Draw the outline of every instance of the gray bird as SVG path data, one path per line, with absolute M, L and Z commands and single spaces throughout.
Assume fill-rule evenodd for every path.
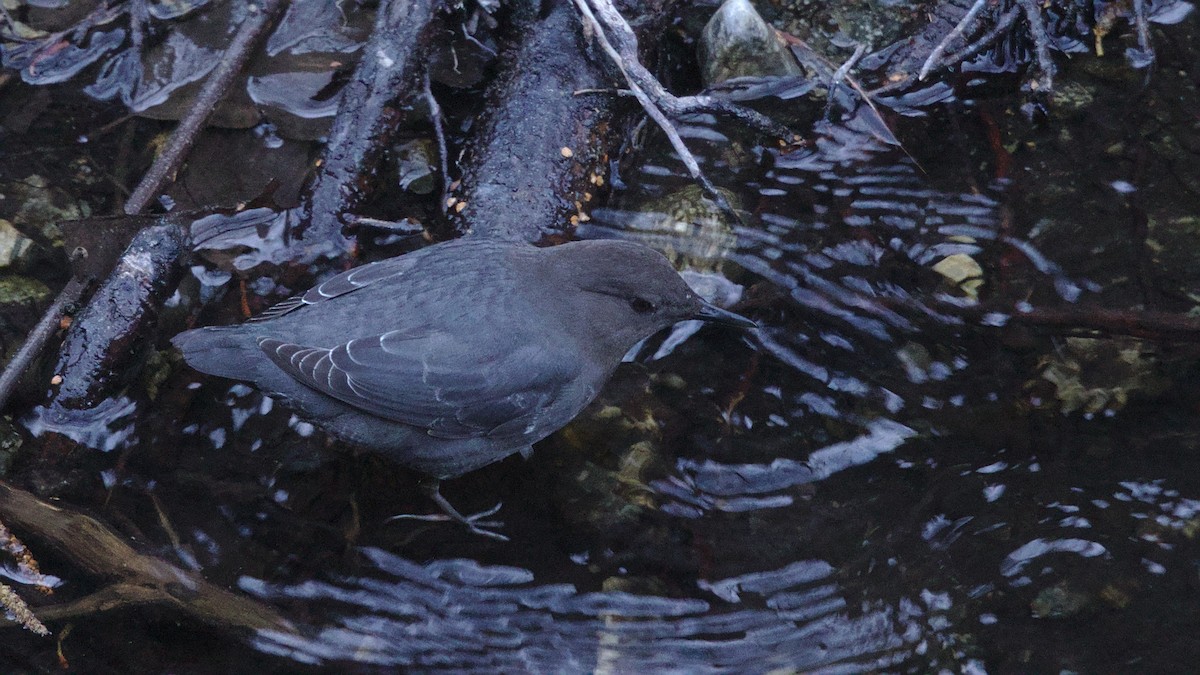
M 180 333 L 173 341 L 193 368 L 212 375 L 250 381 L 272 396 L 279 397 L 334 436 L 387 455 L 400 464 L 433 477 L 429 494 L 448 516 L 479 534 L 504 539 L 456 511 L 439 492 L 437 484 L 522 451 L 567 424 L 593 399 L 634 344 L 681 320 L 700 319 L 753 328 L 754 322 L 705 302 L 686 285 L 663 255 L 640 245 L 619 241 L 582 241 L 547 248 L 467 237 L 348 270 L 236 327 L 206 327 Z

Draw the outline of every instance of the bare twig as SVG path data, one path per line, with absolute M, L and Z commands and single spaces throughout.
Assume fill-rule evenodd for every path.
M 1038 66 L 1038 77 L 1030 84 L 1030 88 L 1047 96 L 1053 89 L 1053 82 L 1056 72 L 1056 68 L 1050 53 L 1050 39 L 1042 15 L 1042 4 L 1037 0 L 1018 0 L 1029 25 L 1030 34 L 1035 46 L 1036 59 Z
M 972 27 L 979 15 L 988 3 L 988 0 L 977 0 L 974 4 L 959 22 L 936 46 L 924 63 L 918 75 L 918 80 L 924 80 L 932 70 L 942 65 L 940 59 L 952 42 L 963 35 L 966 30 Z
M 636 36 L 620 14 L 605 0 L 574 0 L 583 17 L 588 21 L 592 31 L 605 52 L 625 77 L 631 91 L 646 112 L 663 131 L 693 179 L 697 181 L 723 212 L 736 222 L 741 222 L 740 217 L 726 199 L 703 173 L 696 159 L 683 142 L 677 130 L 667 117 L 660 105 L 676 100 L 637 60 Z M 619 40 L 622 47 L 619 51 L 610 40 L 606 27 L 612 32 L 614 40 Z M 605 24 L 601 24 L 596 14 L 604 15 Z M 647 87 L 653 93 L 653 97 L 646 92 Z
M 1145 0 L 1134 0 L 1134 21 L 1137 32 L 1139 50 L 1153 61 L 1155 57 L 1155 54 L 1149 31 L 1149 19 L 1147 15 Z
M 156 159 L 124 206 L 125 214 L 134 215 L 144 210 L 180 167 L 201 128 L 244 66 L 257 42 L 285 4 L 282 0 L 262 0 L 261 6 L 241 27 L 224 53 L 220 62 L 208 77 L 192 104 L 187 115 L 181 120 L 168 141 L 165 149 Z
M 993 44 L 1001 34 L 1009 29 L 1021 13 L 1021 8 L 1014 7 L 1000 17 L 989 31 L 979 38 L 959 51 L 945 58 L 941 65 L 962 63 L 978 54 Z
M 930 69 L 960 64 L 972 58 L 994 44 L 1001 34 L 1010 29 L 1022 12 L 1021 8 L 1013 7 L 999 18 L 992 27 L 983 35 L 959 51 L 944 57 L 934 66 Z M 896 81 L 885 84 L 870 91 L 871 96 L 879 97 L 908 89 L 913 83 L 914 78 L 910 75 Z
M 999 314 L 1013 323 L 1071 332 L 1085 331 L 1107 335 L 1129 336 L 1145 339 L 1191 343 L 1200 342 L 1200 322 L 1197 318 L 1177 313 L 1129 309 L 1110 309 L 1090 307 L 1066 306 L 1036 308 Z M 960 311 L 966 315 L 982 313 L 982 309 L 966 308 Z
M 440 202 L 443 213 L 447 212 L 447 198 L 449 194 L 451 181 L 449 176 L 447 143 L 444 132 L 442 112 L 440 106 L 432 92 L 428 67 L 423 74 L 423 90 L 425 99 L 430 110 L 430 118 L 434 127 L 435 137 L 438 145 L 442 190 Z
M 849 73 L 854 67 L 866 52 L 866 45 L 859 44 L 849 59 L 846 60 L 834 73 L 831 79 L 831 87 L 837 84 L 847 77 Z
M 584 16 L 590 19 L 596 34 L 605 50 L 618 66 L 631 85 L 635 85 L 648 95 L 664 113 L 672 117 L 677 117 L 688 114 L 709 113 L 732 117 L 766 135 L 789 142 L 795 140 L 795 135 L 791 130 L 759 112 L 717 97 L 705 95 L 677 97 L 670 93 L 638 60 L 638 42 L 633 30 L 609 0 L 574 0 Z
M 67 283 L 36 325 L 28 335 L 25 341 L 0 375 L 0 410 L 3 409 L 22 375 L 42 349 L 50 337 L 58 328 L 66 306 L 77 302 L 89 283 L 85 280 L 73 277 Z

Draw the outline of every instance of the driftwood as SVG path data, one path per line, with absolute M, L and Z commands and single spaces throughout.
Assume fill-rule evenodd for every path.
M 282 0 L 265 0 L 258 12 L 241 27 L 222 57 L 221 61 L 207 79 L 187 115 L 182 119 L 161 153 L 124 205 L 124 213 L 132 215 L 144 210 L 181 165 L 197 134 L 216 106 L 225 95 L 234 78 L 241 72 L 253 49 L 285 4 Z M 0 376 L 0 410 L 4 407 L 21 377 L 41 352 L 59 324 L 67 307 L 79 301 L 90 283 L 104 273 L 91 276 L 74 276 L 65 286 Z
M 619 99 L 614 93 L 595 93 L 613 86 L 600 64 L 589 57 L 580 19 L 570 0 L 550 0 L 547 13 L 540 19 L 531 12 L 514 17 L 513 34 L 525 36 L 514 52 L 501 57 L 506 67 L 487 93 L 489 107 L 478 122 L 464 163 L 459 192 L 450 198 L 450 215 L 458 230 L 482 236 L 535 242 L 547 236 L 565 234 L 581 219 L 605 180 L 607 159 L 634 118 L 618 114 Z
M 184 229 L 170 218 L 165 218 L 163 223 L 142 229 L 135 237 L 85 309 L 77 315 L 64 340 L 54 378 L 56 389 L 50 405 L 51 411 L 87 409 L 119 394 L 140 363 L 138 346 L 150 339 L 161 307 L 174 291 L 182 275 L 184 259 L 188 252 Z
M 105 525 L 92 517 L 47 503 L 26 492 L 0 480 L 0 518 L 12 528 L 23 530 L 55 549 L 86 574 L 109 581 L 109 585 L 94 593 L 70 602 L 36 609 L 37 616 L 43 621 L 56 621 L 139 605 L 162 605 L 174 608 L 204 623 L 227 630 L 248 633 L 267 631 L 295 632 L 294 626 L 267 606 L 209 583 L 196 573 L 179 568 L 157 558 L 136 551 Z
M 314 179 L 301 222 L 291 235 L 301 240 L 298 246 L 319 246 L 348 251 L 352 242 L 341 233 L 345 220 L 368 193 L 374 166 L 387 146 L 399 120 L 399 107 L 395 102 L 416 98 L 421 92 L 420 82 L 426 66 L 428 46 L 436 31 L 435 14 L 446 4 L 439 0 L 387 0 L 378 7 L 374 29 L 352 78 L 345 86 L 319 171 Z

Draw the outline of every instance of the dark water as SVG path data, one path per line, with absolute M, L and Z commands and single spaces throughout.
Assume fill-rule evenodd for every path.
M 694 284 L 760 322 L 748 333 L 684 325 L 647 343 L 579 420 L 538 446 L 531 460 L 515 457 L 447 484 L 443 493 L 464 511 L 484 510 L 501 501 L 508 544 L 477 538 L 457 527 L 388 517 L 430 511 L 413 475 L 335 442 L 252 389 L 175 367 L 151 400 L 114 404 L 129 414 L 86 439 L 105 450 L 89 460 L 105 485 L 86 506 L 145 550 L 277 609 L 298 631 L 243 635 L 200 623 L 167 607 L 127 608 L 54 626 L 64 658 L 78 671 L 247 672 L 441 670 L 460 672 L 1181 672 L 1200 657 L 1200 467 L 1196 351 L 1185 344 L 1095 335 L 1079 325 L 1031 326 L 1019 317 L 1047 308 L 1149 308 L 1185 312 L 1194 304 L 1196 184 L 1196 72 L 1169 47 L 1151 87 L 1085 62 L 1061 78 L 1085 86 L 1098 103 L 1043 128 L 1028 124 L 1004 103 L 963 99 L 920 119 L 892 119 L 902 148 L 876 135 L 864 109 L 814 127 L 808 145 L 788 152 L 748 145 L 708 119 L 683 130 L 715 181 L 730 190 L 745 222 L 724 228 L 702 213 L 677 164 L 653 137 L 621 164 L 613 196 L 580 231 L 584 236 L 637 238 L 671 251 Z M 0 658 L 28 671 L 56 669 L 54 642 L 11 631 Z M 60 597 L 81 597 L 101 585 L 46 555 L 43 570 L 63 577 Z M 950 256 L 983 282 L 969 291 L 938 272 Z M 681 233 L 668 212 L 689 210 Z M 197 271 L 213 287 L 229 279 Z M 176 304 L 194 303 L 194 282 Z M 236 312 L 236 287 L 224 309 Z

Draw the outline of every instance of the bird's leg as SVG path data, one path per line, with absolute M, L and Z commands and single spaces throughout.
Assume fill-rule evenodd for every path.
M 432 522 L 447 521 L 455 521 L 464 525 L 473 533 L 500 541 L 509 541 L 508 537 L 486 528 L 499 528 L 503 526 L 503 522 L 480 520 L 496 514 L 500 509 L 503 503 L 499 503 L 490 509 L 468 516 L 462 515 L 440 492 L 440 480 L 434 480 L 420 483 L 420 489 L 428 495 L 444 513 L 420 515 L 412 514 L 403 514 L 391 517 L 387 520 L 409 519 Z

